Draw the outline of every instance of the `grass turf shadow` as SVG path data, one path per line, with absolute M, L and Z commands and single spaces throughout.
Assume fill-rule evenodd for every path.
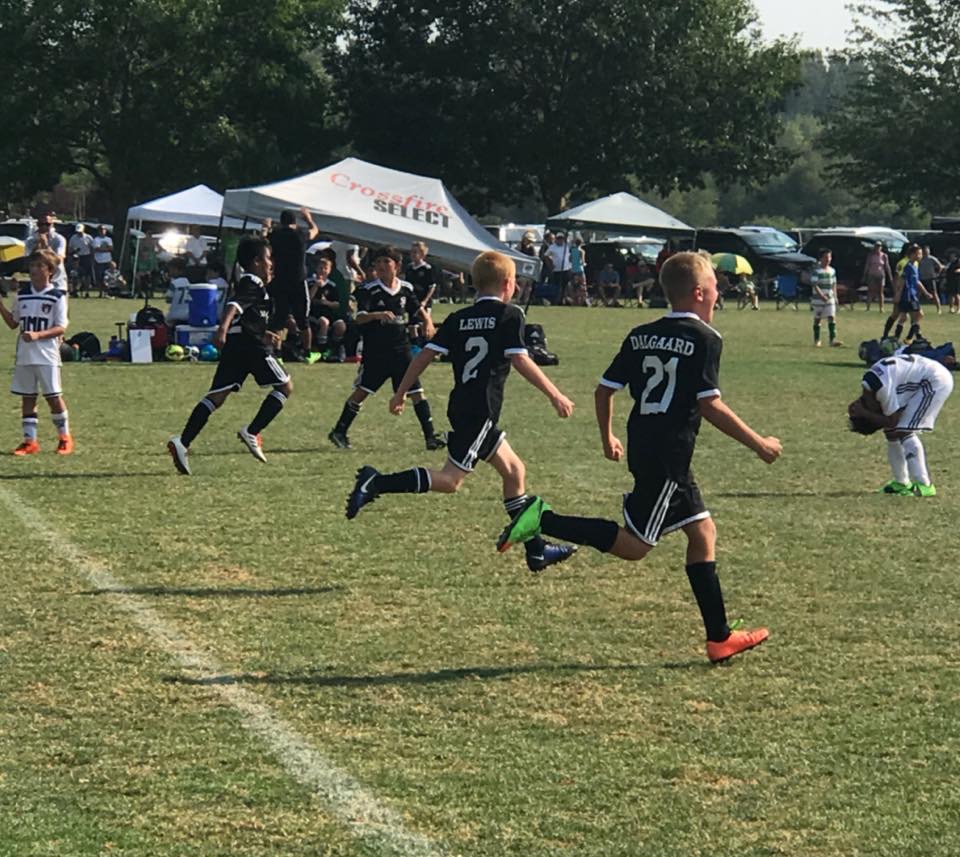
M 383 686 L 424 685 L 473 679 L 501 679 L 536 673 L 553 674 L 586 672 L 675 670 L 710 669 L 715 666 L 704 660 L 699 659 L 686 662 L 671 662 L 659 664 L 617 664 L 605 665 L 583 664 L 538 664 L 514 666 L 479 666 L 441 669 L 424 672 L 405 672 L 370 675 L 353 675 L 310 673 L 248 673 L 228 674 L 195 678 L 184 676 L 168 676 L 163 679 L 166 683 L 200 686 L 229 685 L 297 685 L 322 688 L 376 687 Z
M 139 595 L 165 597 L 253 598 L 284 597 L 328 594 L 346 590 L 341 586 L 277 588 L 260 589 L 245 587 L 229 587 L 225 588 L 209 587 L 201 587 L 195 588 L 181 587 L 148 586 L 140 587 L 109 587 L 83 591 L 77 594 L 88 596 L 113 595 Z

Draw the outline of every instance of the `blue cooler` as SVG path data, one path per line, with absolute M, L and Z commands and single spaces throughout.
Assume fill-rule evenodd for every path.
M 189 288 L 190 297 L 189 310 L 189 324 L 193 327 L 206 327 L 218 324 L 217 287 L 212 284 L 191 284 Z

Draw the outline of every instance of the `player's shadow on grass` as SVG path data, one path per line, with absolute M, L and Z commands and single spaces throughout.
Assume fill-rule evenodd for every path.
M 725 498 L 752 499 L 798 497 L 820 498 L 824 497 L 833 498 L 860 498 L 871 492 L 850 490 L 842 491 L 835 491 L 785 490 L 783 491 L 742 491 L 712 492 L 712 495 Z
M 39 473 L 35 472 L 0 475 L 0 481 L 8 480 L 77 479 L 120 479 L 155 477 L 165 477 L 170 475 L 166 472 L 114 472 L 81 472 Z
M 862 361 L 855 362 L 849 361 L 824 361 L 818 365 L 825 366 L 843 368 L 847 369 L 852 368 L 860 369 L 865 372 L 870 367 Z
M 182 676 L 167 677 L 163 680 L 169 683 L 202 686 L 227 685 L 297 685 L 321 688 L 361 688 L 385 686 L 425 685 L 468 680 L 504 679 L 531 674 L 559 675 L 565 673 L 618 672 L 654 672 L 661 669 L 674 670 L 706 670 L 714 667 L 702 658 L 688 662 L 676 662 L 657 664 L 540 664 L 509 666 L 482 666 L 442 669 L 424 672 L 410 672 L 364 675 L 351 675 L 316 673 L 249 673 L 227 674 L 197 678 Z
M 246 587 L 195 587 L 132 586 L 130 587 L 108 587 L 82 591 L 80 595 L 93 596 L 118 594 L 163 597 L 241 598 L 260 598 L 320 595 L 343 591 L 344 587 L 338 586 L 283 588 L 269 588 L 261 589 Z

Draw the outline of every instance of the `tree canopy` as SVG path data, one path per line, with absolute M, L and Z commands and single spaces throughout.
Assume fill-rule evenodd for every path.
M 960 116 L 956 109 L 960 96 L 960 0 L 885 0 L 878 6 L 861 5 L 857 42 L 850 54 L 860 66 L 852 84 L 829 118 L 827 146 L 840 160 L 836 171 L 846 181 L 878 199 L 912 201 L 938 211 L 956 210 L 960 200 Z
M 799 59 L 786 43 L 763 44 L 756 31 L 754 10 L 748 0 L 651 0 L 641 3 L 618 0 L 547 0 L 534 10 L 520 0 L 354 0 L 349 7 L 351 26 L 343 56 L 333 69 L 349 135 L 358 150 L 381 163 L 444 176 L 473 207 L 534 194 L 549 210 L 561 207 L 572 194 L 621 190 L 630 174 L 648 188 L 692 187 L 700 184 L 707 169 L 723 184 L 742 179 L 762 180 L 782 165 L 776 139 L 781 127 L 778 113 L 799 75 Z

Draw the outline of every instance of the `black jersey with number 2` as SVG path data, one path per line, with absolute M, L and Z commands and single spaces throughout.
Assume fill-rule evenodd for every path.
M 722 345 L 720 334 L 694 314 L 672 312 L 653 322 L 636 328 L 630 332 L 610 366 L 604 373 L 600 383 L 613 389 L 628 387 L 635 403 L 628 421 L 628 461 L 631 472 L 638 478 L 663 469 L 670 479 L 682 480 L 688 471 L 700 425 L 699 403 L 701 399 L 719 396 L 719 367 Z
M 521 309 L 492 297 L 481 297 L 475 303 L 448 316 L 426 347 L 442 354 L 449 354 L 453 365 L 455 385 L 450 395 L 447 414 L 452 425 L 469 421 L 497 421 L 502 407 L 504 386 L 510 370 L 511 355 L 527 353 L 523 338 L 524 316 Z

